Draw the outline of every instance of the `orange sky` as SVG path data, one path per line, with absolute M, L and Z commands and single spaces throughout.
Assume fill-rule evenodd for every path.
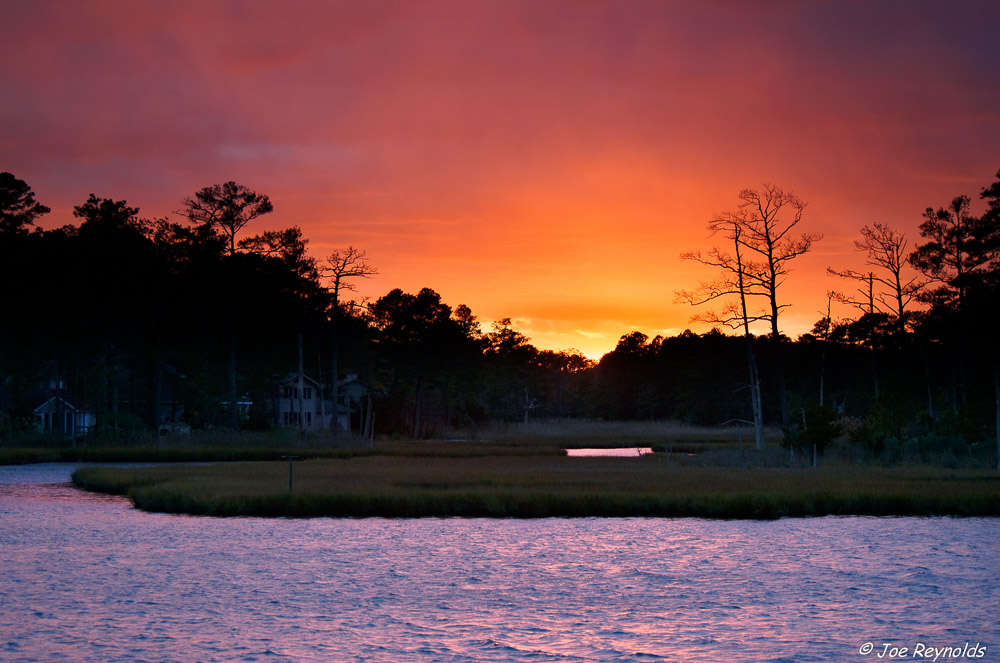
M 794 305 L 783 314 L 781 329 L 792 336 L 811 328 L 836 282 L 824 269 L 857 265 L 852 243 L 861 226 L 880 220 L 908 233 L 912 246 L 923 210 L 991 183 L 1000 165 L 1000 53 L 995 33 L 1000 11 L 996 2 L 656 2 L 652 0 L 425 2 L 51 2 L 3 3 L 0 167 L 25 180 L 53 211 L 42 223 L 47 227 L 73 222 L 70 211 L 90 194 L 126 200 L 148 216 L 167 216 L 199 187 L 232 179 L 271 196 L 275 209 L 256 229 L 301 225 L 316 256 L 349 244 L 365 249 L 382 274 L 359 288 L 362 295 L 378 297 L 393 288 L 434 287 L 452 307 L 465 302 L 484 321 L 507 316 L 541 348 L 577 348 L 596 358 L 634 328 L 651 335 L 705 328 L 688 322 L 694 310 L 674 303 L 674 293 L 712 275 L 677 259 L 680 252 L 711 245 L 704 226 L 713 213 L 736 207 L 739 188 L 773 181 L 809 202 L 802 230 L 826 234 L 814 253 L 799 260 L 781 294 Z

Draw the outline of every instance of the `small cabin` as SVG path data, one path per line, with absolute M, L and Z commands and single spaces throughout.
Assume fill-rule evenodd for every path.
M 54 396 L 34 409 L 35 423 L 36 430 L 42 433 L 50 433 L 60 435 L 67 439 L 76 439 L 86 436 L 96 425 L 96 417 L 94 413 L 88 410 L 79 409 L 60 396 Z

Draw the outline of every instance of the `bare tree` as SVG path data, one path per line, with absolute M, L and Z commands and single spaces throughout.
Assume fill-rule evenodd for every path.
M 763 264 L 763 268 L 756 277 L 767 298 L 769 309 L 767 316 L 771 326 L 771 337 L 780 344 L 781 338 L 778 321 L 779 311 L 790 305 L 779 303 L 778 290 L 790 271 L 790 262 L 811 250 L 813 244 L 823 237 L 817 233 L 805 233 L 797 234 L 793 232 L 802 220 L 806 203 L 793 193 L 787 192 L 772 184 L 766 184 L 760 189 L 743 189 L 739 196 L 741 202 L 739 206 L 740 217 L 744 225 L 744 231 L 738 239 L 745 248 Z M 779 401 L 782 422 L 787 424 L 789 418 L 788 401 L 782 353 L 779 348 L 776 354 Z
M 722 232 L 733 244 L 735 251 L 731 254 L 717 247 L 705 252 L 688 252 L 681 255 L 682 259 L 691 260 L 720 269 L 723 275 L 716 281 L 701 283 L 695 291 L 677 291 L 677 300 L 697 306 L 731 296 L 737 296 L 737 301 L 725 302 L 720 313 L 711 311 L 693 318 L 711 324 L 720 324 L 733 328 L 742 326 L 746 345 L 749 383 L 755 435 L 755 445 L 758 450 L 763 449 L 764 442 L 762 410 L 759 375 L 752 343 L 753 336 L 750 331 L 750 323 L 764 319 L 763 314 L 751 315 L 748 309 L 748 297 L 762 294 L 752 290 L 753 274 L 759 274 L 762 268 L 760 264 L 746 263 L 743 258 L 740 238 L 743 228 L 737 214 L 721 214 L 712 219 L 709 226 L 713 234 Z
M 808 252 L 814 243 L 822 238 L 821 234 L 813 233 L 792 234 L 801 221 L 806 204 L 794 194 L 772 184 L 766 184 L 760 189 L 743 189 L 739 195 L 741 202 L 735 217 L 743 229 L 737 241 L 746 248 L 751 258 L 756 258 L 762 265 L 763 269 L 749 274 L 754 287 L 763 290 L 767 298 L 769 309 L 765 318 L 770 322 L 772 337 L 778 340 L 780 336 L 778 321 L 780 310 L 790 305 L 779 303 L 778 290 L 790 271 L 790 262 L 795 258 Z
M 762 312 L 746 316 L 745 321 L 768 321 L 772 339 L 780 343 L 779 312 L 790 305 L 779 301 L 778 290 L 791 270 L 790 262 L 811 250 L 813 244 L 822 238 L 822 234 L 793 232 L 802 220 L 806 204 L 794 194 L 772 184 L 765 184 L 759 189 L 745 188 L 739 192 L 740 203 L 737 210 L 716 215 L 708 225 L 713 231 L 724 230 L 730 233 L 730 239 L 738 250 L 739 258 L 715 249 L 706 254 L 697 253 L 681 256 L 721 268 L 731 276 L 716 284 L 722 287 L 711 299 L 734 293 L 732 275 L 738 275 L 741 285 L 737 290 L 745 297 L 760 297 L 766 299 L 766 307 Z M 777 376 L 782 422 L 788 422 L 787 393 L 781 354 L 777 352 Z M 730 303 L 719 316 L 718 321 L 739 319 L 739 309 L 735 303 Z M 705 295 L 712 294 L 710 283 L 708 290 L 701 292 Z
M 871 226 L 864 226 L 860 232 L 863 239 L 854 241 L 856 249 L 865 253 L 867 265 L 873 269 L 867 271 L 826 269 L 829 274 L 861 283 L 856 292 L 861 298 L 839 292 L 830 292 L 830 296 L 837 301 L 857 308 L 862 312 L 871 352 L 875 397 L 879 398 L 879 376 L 877 339 L 880 329 L 888 331 L 893 328 L 898 332 L 904 331 L 907 319 L 906 308 L 925 283 L 919 280 L 917 275 L 910 276 L 904 275 L 904 271 L 909 265 L 909 259 L 906 251 L 907 241 L 904 235 L 885 224 L 876 222 Z
M 840 293 L 832 294 L 837 301 L 858 307 L 865 313 L 881 312 L 894 317 L 900 330 L 904 329 L 906 318 L 906 308 L 924 285 L 915 273 L 911 277 L 903 273 L 910 264 L 906 250 L 907 242 L 905 235 L 878 221 L 871 226 L 864 226 L 861 230 L 862 239 L 854 242 L 856 249 L 866 253 L 866 264 L 878 270 L 863 272 L 852 270 L 836 270 L 828 268 L 829 274 L 864 283 L 864 289 L 857 290 L 865 299 L 857 300 Z M 880 289 L 876 292 L 876 284 L 881 285 Z
M 861 272 L 854 270 L 836 270 L 827 267 L 827 274 L 853 280 L 860 284 L 852 294 L 839 291 L 828 291 L 828 297 L 838 302 L 859 309 L 863 315 L 876 313 L 875 276 L 873 272 Z
M 322 271 L 324 277 L 328 279 L 332 300 L 331 319 L 332 323 L 331 396 L 333 407 L 331 430 L 336 437 L 339 428 L 337 412 L 338 404 L 338 371 L 340 300 L 341 291 L 352 291 L 356 289 L 349 279 L 360 278 L 369 278 L 378 274 L 377 269 L 368 263 L 365 251 L 349 246 L 345 249 L 335 249 L 326 260 L 326 266 Z

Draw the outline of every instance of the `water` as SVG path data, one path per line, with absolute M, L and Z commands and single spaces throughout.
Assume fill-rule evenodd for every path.
M 88 495 L 66 485 L 71 465 L 0 467 L 0 661 L 419 661 L 880 661 L 857 653 L 862 645 L 907 647 L 986 646 L 982 660 L 1000 660 L 998 553 L 1000 519 L 896 518 L 828 518 L 756 522 L 683 519 L 467 520 L 216 519 L 140 513 L 123 499 Z
M 566 450 L 567 455 L 571 457 L 639 457 L 639 456 L 652 453 L 652 448 L 648 447 L 629 447 L 627 448 L 591 448 L 569 449 Z

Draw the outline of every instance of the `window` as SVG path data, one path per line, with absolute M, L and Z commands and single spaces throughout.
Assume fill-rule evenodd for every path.
M 288 399 L 297 399 L 299 394 L 297 387 L 287 386 L 282 389 L 282 397 Z M 304 387 L 302 392 L 303 398 L 307 400 L 312 399 L 313 387 Z

